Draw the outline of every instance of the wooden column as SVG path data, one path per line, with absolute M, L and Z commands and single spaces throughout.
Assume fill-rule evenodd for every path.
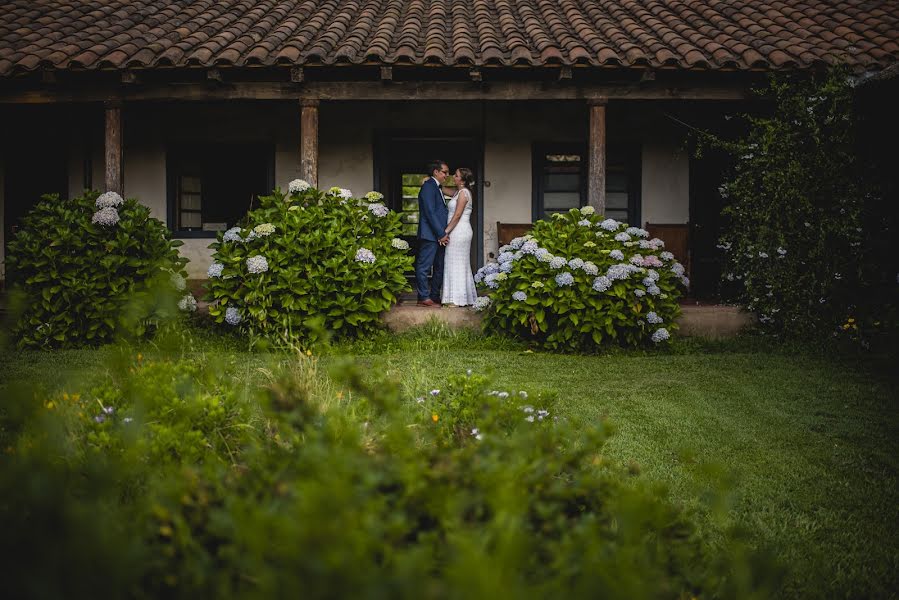
M 588 180 L 588 204 L 594 208 L 598 214 L 605 214 L 606 161 L 606 101 L 593 101 L 588 105 L 589 115 L 589 157 Z
M 105 191 L 113 191 L 123 195 L 123 158 L 121 102 L 106 102 L 105 107 Z
M 300 156 L 300 177 L 314 187 L 318 187 L 318 126 L 319 100 L 301 100 L 301 133 Z

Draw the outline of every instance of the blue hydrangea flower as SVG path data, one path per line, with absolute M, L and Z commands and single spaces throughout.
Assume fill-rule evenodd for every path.
M 630 265 L 624 264 L 616 264 L 608 268 L 606 275 L 610 280 L 621 280 L 626 279 L 631 275 Z
M 622 251 L 617 249 L 610 251 L 609 255 L 612 259 L 620 261 L 624 261 L 624 255 Z
M 649 233 L 644 229 L 636 227 L 627 227 L 626 232 L 630 235 L 636 237 L 641 237 L 643 238 L 648 237 Z
M 668 251 L 662 251 L 659 256 L 662 260 L 666 261 L 670 261 L 674 259 L 674 254 Z
M 613 219 L 606 219 L 600 223 L 600 227 L 608 231 L 613 231 L 617 230 L 620 224 L 619 222 Z
M 92 223 L 104 226 L 114 226 L 119 222 L 120 218 L 116 208 L 109 206 L 100 209 L 95 212 L 92 217 Z
M 235 326 L 239 324 L 242 320 L 242 316 L 238 308 L 232 306 L 227 308 L 225 314 L 225 322 L 230 325 Z
M 582 268 L 584 272 L 588 275 L 592 276 L 596 276 L 598 273 L 598 267 L 593 263 L 588 261 L 583 264 Z
M 500 264 L 508 262 L 514 261 L 514 254 L 510 252 L 502 252 L 497 259 Z
M 621 242 L 626 242 L 631 240 L 631 236 L 625 232 L 618 232 L 614 237 L 615 240 Z
M 583 259 L 578 258 L 574 258 L 570 260 L 569 259 L 568 264 L 569 268 L 574 269 L 579 269 L 583 267 L 584 263 Z
M 389 210 L 384 204 L 375 202 L 377 203 L 370 203 L 367 208 L 374 216 L 379 217 L 383 217 L 388 216 Z
M 527 296 L 525 292 L 521 291 L 517 291 L 512 294 L 512 298 L 517 301 L 523 302 L 523 301 L 527 300 Z
M 552 262 L 554 257 L 549 251 L 544 248 L 539 248 L 535 254 L 535 255 L 540 262 L 548 263 Z
M 651 340 L 655 343 L 659 343 L 670 338 L 669 332 L 665 328 L 661 328 L 652 333 Z
M 644 297 L 646 293 L 645 290 L 639 288 L 634 290 L 634 294 L 639 298 L 640 298 Z
M 528 240 L 521 246 L 520 250 L 525 254 L 534 254 L 538 251 L 539 247 L 536 241 L 532 240 Z
M 517 237 L 512 240 L 511 241 L 509 245 L 516 250 L 521 248 L 523 244 L 527 241 L 525 237 Z
M 476 299 L 473 305 L 474 310 L 481 311 L 486 310 L 490 306 L 492 302 L 490 298 L 485 296 L 481 296 Z
M 561 286 L 571 286 L 574 282 L 574 278 L 572 274 L 568 272 L 563 272 L 556 275 L 555 278 L 556 283 Z
M 647 292 L 651 295 L 656 296 L 660 294 L 661 292 L 660 288 L 655 285 L 652 285 L 647 288 Z
M 223 236 L 223 242 L 242 242 L 243 240 L 240 234 L 242 229 L 239 227 L 232 227 L 225 232 Z
M 659 273 L 655 270 L 650 268 L 647 272 L 647 278 L 651 279 L 653 281 L 658 281 L 660 277 Z
M 558 269 L 562 268 L 568 264 L 565 258 L 556 256 L 551 259 L 550 264 L 551 268 Z
M 208 268 L 207 273 L 208 278 L 216 278 L 221 277 L 224 266 L 222 263 L 217 262 L 213 262 Z
M 249 273 L 254 274 L 264 273 L 264 272 L 268 271 L 269 267 L 267 260 L 264 256 L 257 255 L 249 258 L 246 261 L 247 268 Z
M 652 311 L 646 315 L 646 321 L 650 324 L 662 324 L 663 320 L 656 312 Z
M 587 219 L 583 219 L 578 222 L 578 226 L 589 227 L 593 224 Z
M 363 247 L 358 249 L 355 255 L 354 260 L 358 262 L 370 264 L 374 264 L 376 260 L 374 253 L 368 249 Z
M 506 244 L 508 245 L 504 245 L 497 250 L 501 254 L 506 252 L 510 252 L 515 249 L 510 245 Z
M 605 292 L 610 288 L 612 284 L 612 280 L 605 276 L 599 276 L 594 279 L 592 286 L 595 291 L 600 292 Z
M 500 272 L 504 273 L 508 273 L 512 271 L 514 264 L 513 262 L 505 262 L 500 265 Z
M 672 265 L 671 270 L 676 276 L 681 277 L 685 274 L 685 269 L 681 263 L 676 262 Z
M 498 288 L 499 284 L 497 280 L 498 273 L 491 273 L 486 275 L 483 279 L 483 281 L 489 288 L 494 289 Z

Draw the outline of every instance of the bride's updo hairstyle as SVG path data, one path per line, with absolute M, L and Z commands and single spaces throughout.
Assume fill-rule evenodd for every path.
M 473 187 L 475 183 L 475 179 L 471 170 L 467 168 L 458 168 L 457 170 L 462 180 L 463 185 L 469 190 Z

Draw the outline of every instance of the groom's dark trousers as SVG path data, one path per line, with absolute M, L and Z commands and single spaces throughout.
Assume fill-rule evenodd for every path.
M 419 214 L 418 237 L 419 246 L 416 261 L 416 282 L 418 301 L 429 299 L 439 303 L 443 277 L 445 248 L 437 242 L 444 236 L 448 217 L 448 212 L 439 186 L 434 178 L 429 178 L 422 186 L 418 196 Z M 433 265 L 433 273 L 429 286 L 428 275 Z

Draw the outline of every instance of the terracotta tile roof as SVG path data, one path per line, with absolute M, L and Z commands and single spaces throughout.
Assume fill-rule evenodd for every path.
M 899 0 L 295 0 L 88 0 L 79 2 L 48 0 L 4 0 L 0 9 L 0 76 L 41 68 L 76 69 L 135 69 L 163 67 L 330 64 L 543 65 L 590 65 L 602 67 L 665 67 L 697 70 L 806 68 L 841 61 L 855 67 L 877 69 L 899 61 Z

